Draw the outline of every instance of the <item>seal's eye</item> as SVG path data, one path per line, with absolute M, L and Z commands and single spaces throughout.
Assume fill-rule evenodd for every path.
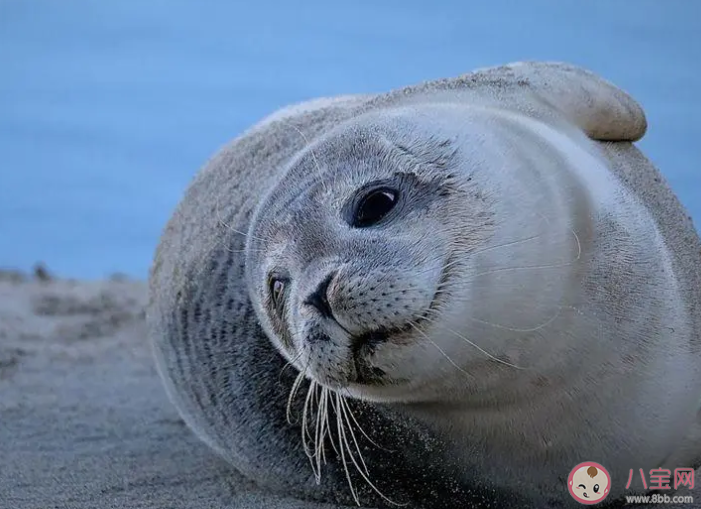
M 600 488 L 598 484 L 595 484 L 593 488 L 593 491 L 596 493 L 598 493 Z
M 389 188 L 378 188 L 370 191 L 357 202 L 357 205 L 353 213 L 352 226 L 361 228 L 371 226 L 377 223 L 389 213 L 397 203 L 398 195 L 397 191 Z
M 272 302 L 274 308 L 275 308 L 278 313 L 281 309 L 283 301 L 285 286 L 285 282 L 283 279 L 273 276 L 269 277 L 269 289 Z

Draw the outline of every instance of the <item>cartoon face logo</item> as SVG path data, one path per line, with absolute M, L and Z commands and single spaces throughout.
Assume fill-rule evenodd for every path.
M 597 463 L 593 462 L 585 462 L 576 466 L 570 473 L 568 479 L 568 489 L 573 498 L 580 503 L 586 505 L 593 505 L 601 502 L 608 496 L 611 481 L 610 476 L 604 467 Z

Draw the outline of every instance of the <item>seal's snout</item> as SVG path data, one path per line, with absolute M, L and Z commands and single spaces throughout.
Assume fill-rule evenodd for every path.
M 334 318 L 328 298 L 328 292 L 329 286 L 335 275 L 335 273 L 331 273 L 324 278 L 313 292 L 305 299 L 303 303 L 314 308 L 325 318 Z

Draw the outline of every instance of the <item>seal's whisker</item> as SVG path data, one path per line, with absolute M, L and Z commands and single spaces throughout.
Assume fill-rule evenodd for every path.
M 511 272 L 531 270 L 541 270 L 567 267 L 572 265 L 575 262 L 565 262 L 567 263 L 556 264 L 527 266 L 505 267 L 490 270 L 470 275 L 470 279 L 468 279 L 463 283 L 472 283 L 476 278 L 502 272 Z
M 509 267 L 494 269 L 494 270 L 476 274 L 471 276 L 474 278 L 502 271 L 540 269 L 557 268 L 570 266 L 581 259 L 582 251 L 581 242 L 578 235 L 572 227 L 568 225 L 568 228 L 572 234 L 577 245 L 577 256 L 571 261 L 558 264 L 546 265 L 540 265 L 524 267 Z M 526 242 L 538 239 L 544 235 L 539 234 L 516 240 L 474 251 L 467 250 L 466 254 L 473 256 L 487 252 L 505 247 L 514 246 Z M 445 270 L 458 263 L 466 263 L 463 259 L 459 258 L 444 265 L 441 270 Z M 420 274 L 437 269 L 430 267 L 419 272 L 414 272 L 414 274 Z M 546 222 L 550 223 L 550 220 L 542 214 L 538 213 Z
M 401 504 L 393 501 L 385 496 L 375 485 L 369 478 L 369 474 L 367 472 L 367 468 L 362 457 L 358 445 L 349 423 L 349 431 L 355 444 L 363 466 L 363 468 L 358 464 L 352 451 L 346 435 L 345 434 L 345 429 L 343 425 L 339 426 L 339 434 L 342 435 L 348 449 L 348 455 L 356 470 L 371 488 L 384 500 L 393 505 L 402 506 L 408 505 L 408 503 Z M 341 408 L 341 412 L 344 412 L 343 403 L 344 403 L 343 398 L 340 394 L 336 393 L 337 405 Z M 359 501 L 356 498 L 356 502 L 360 505 Z
M 352 496 L 356 504 L 359 506 L 361 505 L 356 491 L 354 487 L 348 466 L 348 463 L 345 458 L 345 451 L 342 438 L 344 436 L 342 430 L 342 422 L 340 418 L 340 412 L 337 399 L 340 395 L 336 394 L 336 398 L 331 398 L 332 405 L 335 413 L 336 419 L 337 432 L 339 437 L 339 448 L 341 460 Z
M 582 245 L 579 237 L 573 227 L 569 226 L 568 227 L 574 238 L 577 245 L 577 255 L 571 263 L 578 261 L 581 257 L 582 253 Z M 542 213 L 536 210 L 535 213 L 539 215 L 549 224 L 551 223 L 550 219 L 549 219 Z
M 354 414 L 352 410 L 348 404 L 346 407 L 352 419 L 360 431 L 363 435 L 371 444 L 380 449 L 384 450 L 388 452 L 395 452 L 397 451 L 387 449 L 379 445 L 370 438 L 363 429 L 362 427 L 356 419 Z
M 491 246 L 475 251 L 466 250 L 466 255 L 473 256 L 480 254 L 485 253 L 506 247 L 514 246 L 535 240 L 542 237 L 542 233 L 538 235 L 533 235 L 522 239 L 514 240 L 493 246 Z M 435 267 L 431 267 L 418 271 L 412 270 L 412 274 L 416 275 L 419 274 L 423 274 L 427 272 L 439 270 L 445 270 L 461 263 L 465 263 L 465 260 L 458 258 L 445 264 L 439 269 Z
M 221 220 L 219 220 L 221 225 L 228 229 L 228 230 L 245 237 L 249 237 L 262 242 L 265 242 L 265 239 L 262 239 L 241 231 L 234 228 L 229 225 Z
M 408 321 L 409 325 L 413 327 L 420 334 L 434 346 L 446 359 L 452 365 L 458 370 L 465 374 L 465 375 L 472 376 L 466 371 L 454 362 L 440 347 L 440 346 L 435 343 L 424 331 L 419 328 L 419 326 L 412 321 Z
M 347 406 L 348 404 L 344 397 L 339 394 L 337 394 L 339 404 L 341 411 L 341 416 L 345 423 L 344 427 L 348 426 L 347 427 L 350 435 L 353 441 L 365 475 L 370 476 L 369 471 L 366 464 L 361 452 L 347 414 Z M 348 454 L 353 454 L 349 446 Z
M 577 245 L 577 256 L 571 261 L 562 263 L 545 265 L 540 265 L 517 267 L 507 267 L 499 268 L 472 275 L 470 279 L 465 282 L 471 282 L 475 278 L 500 272 L 530 270 L 537 270 L 559 268 L 571 266 L 581 259 L 582 253 L 582 246 L 578 235 L 572 227 L 568 227 L 574 238 Z
M 514 246 L 519 244 L 528 242 L 542 237 L 542 234 L 539 234 L 516 240 L 496 245 L 473 251 L 469 251 L 467 254 L 471 256 L 482 254 L 491 251 L 499 249 L 506 247 Z
M 317 424 L 316 447 L 315 457 L 316 457 L 318 470 L 321 470 L 321 463 L 326 464 L 325 449 L 325 432 L 326 434 L 325 425 L 325 412 L 326 392 L 323 386 L 320 389 L 320 393 L 317 410 Z
M 500 272 L 527 270 L 540 270 L 566 267 L 572 265 L 581 259 L 582 251 L 581 241 L 573 228 L 569 228 L 577 244 L 577 254 L 573 260 L 557 264 L 528 266 L 522 267 L 506 267 L 498 268 L 471 275 L 469 279 L 462 284 L 473 283 L 476 278 Z M 537 235 L 501 244 L 497 246 L 491 246 L 482 250 L 469 253 L 470 255 L 474 255 L 489 251 L 494 249 L 511 246 L 537 239 L 543 235 Z M 399 293 L 403 293 L 419 286 L 410 285 L 396 290 L 383 292 L 383 297 Z M 465 260 L 458 258 L 442 266 L 441 270 L 445 271 L 450 268 L 458 264 L 465 264 Z M 437 270 L 436 267 L 430 267 L 425 269 L 411 272 L 414 276 Z M 443 281 L 437 285 L 437 290 L 452 283 L 449 279 Z
M 329 422 L 329 416 L 328 405 L 330 401 L 333 408 L 333 402 L 332 391 L 327 388 L 323 388 L 326 392 L 327 397 L 325 405 L 326 405 L 326 409 L 325 413 L 327 433 L 328 433 L 330 439 L 331 445 L 335 453 L 338 455 L 340 454 L 333 439 L 333 434 L 331 431 L 331 426 Z
M 497 362 L 511 367 L 517 369 L 521 370 L 526 368 L 518 366 L 498 358 L 488 352 L 482 348 L 459 333 L 449 328 L 442 324 L 438 321 L 431 318 L 427 316 L 423 318 L 440 326 L 443 329 L 453 334 L 464 341 L 477 349 L 491 359 Z
M 486 247 L 486 248 L 474 251 L 466 250 L 466 255 L 473 256 L 481 254 L 506 247 L 509 247 L 541 238 L 543 234 L 539 234 L 520 239 L 519 239 L 492 246 Z M 453 266 L 461 263 L 465 263 L 464 259 L 458 258 L 442 266 L 440 270 L 445 270 Z M 413 274 L 421 274 L 432 271 L 437 270 L 434 266 L 420 271 L 412 271 Z
M 294 363 L 302 357 L 303 353 L 304 352 L 300 349 L 299 353 L 293 358 L 287 362 L 285 364 L 281 370 L 279 375 L 282 375 L 287 368 L 294 365 Z
M 286 417 L 289 424 L 295 424 L 292 420 L 292 416 L 291 409 L 293 400 L 297 393 L 304 379 L 304 372 L 300 371 L 295 380 L 288 396 L 286 412 Z
M 316 466 L 317 472 L 321 473 L 322 456 L 324 455 L 324 430 L 323 426 L 324 422 L 323 415 L 324 406 L 323 403 L 325 396 L 324 388 L 322 387 L 319 391 L 315 391 L 317 405 L 315 431 L 315 446 L 314 455 L 316 462 Z
M 557 308 L 553 314 L 553 315 L 538 325 L 522 328 L 516 327 L 512 327 L 472 317 L 466 314 L 462 316 L 471 321 L 496 328 L 513 332 L 535 332 L 544 328 L 553 323 L 561 314 L 562 310 L 568 308 L 568 306 L 557 305 Z M 469 302 L 470 299 L 453 297 L 453 302 Z M 436 296 L 445 292 L 439 289 L 436 293 Z
M 231 253 L 240 254 L 242 254 L 248 252 L 250 252 L 261 253 L 265 251 L 262 249 L 248 249 L 235 250 L 225 246 L 225 250 Z
M 304 141 L 306 146 L 311 148 L 309 150 L 314 163 L 315 168 L 322 184 L 325 182 L 324 175 L 318 160 L 314 151 L 308 138 L 297 126 L 290 122 L 283 119 L 279 120 L 285 124 L 291 127 L 301 136 Z
M 229 224 L 223 220 L 220 213 L 219 200 L 219 195 L 217 194 L 215 198 L 215 211 L 217 218 L 218 223 L 225 227 L 225 228 L 246 238 L 251 238 L 259 241 L 264 242 L 268 239 L 255 236 L 251 234 L 240 231 L 234 228 Z
M 309 459 L 311 464 L 313 473 L 317 484 L 320 484 L 321 474 L 320 470 L 316 470 L 316 464 L 314 460 L 314 452 L 311 448 L 308 441 L 309 440 L 313 439 L 308 429 L 307 425 L 310 409 L 310 401 L 317 385 L 316 382 L 312 381 L 308 390 L 303 409 L 302 426 L 302 438 L 303 448 L 305 453 Z
M 321 387 L 321 400 L 319 404 L 319 419 L 321 422 L 321 435 L 319 439 L 320 458 L 326 465 L 326 447 L 324 446 L 326 437 L 329 433 L 329 408 L 328 404 L 329 400 L 329 390 L 325 387 Z M 333 437 L 329 436 L 331 439 L 331 444 L 333 447 Z
M 309 404 L 315 383 L 314 381 L 311 381 L 309 385 L 307 390 L 303 407 L 302 412 L 302 439 L 305 446 L 305 453 L 307 450 L 306 443 L 305 443 L 308 438 L 308 432 L 306 427 L 307 419 L 308 421 Z

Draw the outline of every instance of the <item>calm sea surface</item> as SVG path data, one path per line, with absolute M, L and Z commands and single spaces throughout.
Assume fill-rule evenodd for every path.
M 527 59 L 564 60 L 588 67 L 630 92 L 645 108 L 651 128 L 640 145 L 664 173 L 696 221 L 701 223 L 701 1 L 689 0 L 523 0 L 478 2 L 437 0 L 270 1 L 0 0 L 0 266 L 27 269 L 40 259 L 61 276 L 97 278 L 117 271 L 144 278 L 160 231 L 194 173 L 216 149 L 277 107 L 309 98 L 347 93 L 378 92 L 429 79 L 456 75 L 474 68 Z

